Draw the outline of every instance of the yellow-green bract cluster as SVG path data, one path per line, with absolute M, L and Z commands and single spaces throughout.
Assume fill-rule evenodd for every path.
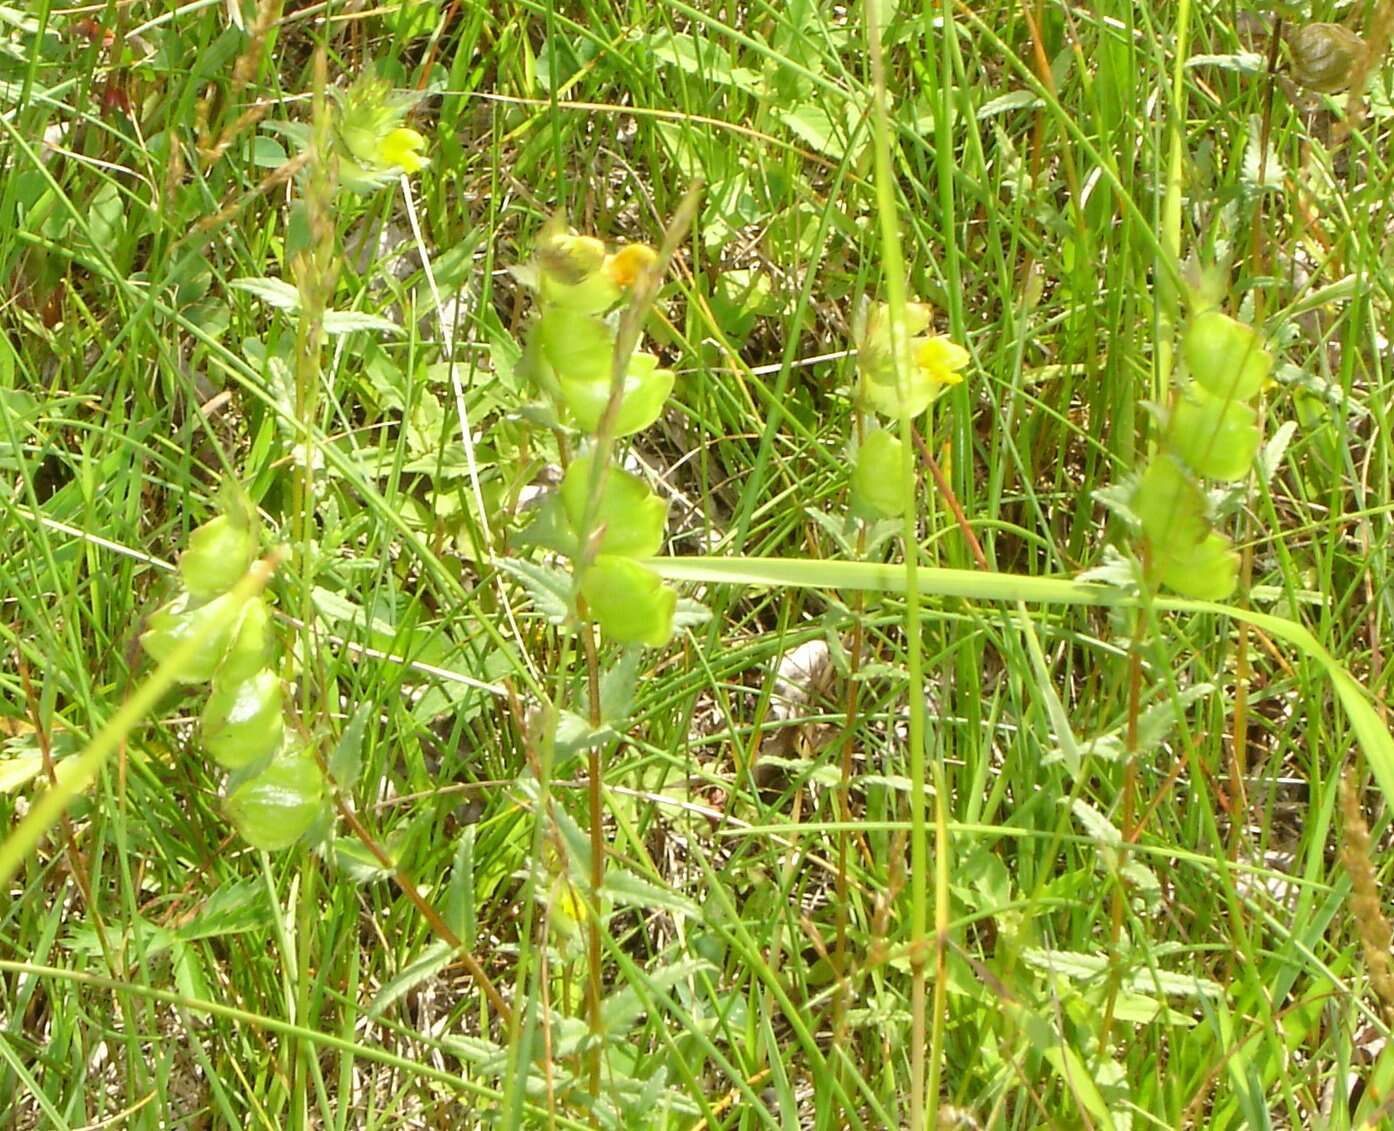
M 959 383 L 970 356 L 964 348 L 944 336 L 927 334 L 932 310 L 926 303 L 906 303 L 904 317 L 897 323 L 886 304 L 880 303 L 859 310 L 852 327 L 859 372 L 857 400 L 861 409 L 897 420 L 920 416 L 946 387 Z M 902 471 L 903 443 L 891 431 L 875 428 L 866 434 L 856 452 L 852 476 L 853 498 L 859 509 L 877 517 L 901 516 L 912 503 Z
M 205 749 L 218 765 L 231 772 L 226 799 L 226 811 L 244 837 L 256 847 L 271 850 L 288 847 L 308 829 L 320 812 L 323 796 L 322 777 L 308 748 L 286 740 L 282 682 L 274 667 L 275 652 L 269 608 L 261 594 L 240 603 L 231 591 L 250 566 L 258 551 L 258 532 L 250 520 L 229 514 L 216 517 L 194 531 L 179 562 L 182 592 L 154 614 L 140 642 L 157 662 L 166 659 L 181 642 L 206 629 L 203 645 L 177 676 L 180 683 L 211 683 L 211 692 L 200 718 L 200 736 Z
M 422 135 L 404 124 L 406 113 L 416 101 L 416 96 L 397 94 L 385 81 L 366 75 L 356 81 L 348 90 L 336 93 L 338 105 L 335 117 L 335 132 L 338 149 L 340 182 L 346 187 L 358 191 L 366 191 L 379 187 L 401 174 L 414 174 L 430 164 L 424 153 L 426 141 Z
M 1261 440 L 1253 404 L 1273 368 L 1273 358 L 1252 328 L 1212 309 L 1193 316 L 1183 338 L 1182 353 L 1191 378 L 1166 416 L 1162 441 L 1133 494 L 1131 505 L 1147 541 L 1151 576 L 1181 594 L 1198 599 L 1220 600 L 1232 593 L 1237 583 L 1238 559 L 1227 538 L 1212 529 L 1210 506 L 1199 477 L 1235 482 L 1248 475 Z
M 628 244 L 611 253 L 600 240 L 571 232 L 558 218 L 544 227 L 533 264 L 518 274 L 537 292 L 539 311 L 528 340 L 528 370 L 550 400 L 559 420 L 593 436 L 602 430 L 616 384 L 619 392 L 608 428 L 611 437 L 626 437 L 656 421 L 674 385 L 674 373 L 660 366 L 656 355 L 635 350 L 616 381 L 616 320 L 612 313 L 656 264 L 656 252 L 642 244 Z M 677 595 L 641 561 L 660 549 L 667 509 L 642 480 L 614 467 L 597 468 L 588 453 L 570 462 L 559 493 L 586 615 L 614 642 L 660 646 L 671 637 Z

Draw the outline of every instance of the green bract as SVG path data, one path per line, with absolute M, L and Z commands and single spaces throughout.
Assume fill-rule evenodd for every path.
M 612 368 L 614 335 L 607 323 L 590 313 L 571 308 L 553 307 L 547 310 L 539 321 L 537 330 L 543 356 L 560 380 L 601 380 L 608 386 Z
M 310 750 L 298 747 L 283 747 L 265 769 L 236 786 L 225 802 L 226 812 L 244 838 L 256 848 L 271 851 L 287 848 L 302 836 L 319 817 L 323 796 L 323 778 Z
M 158 662 L 167 659 L 180 644 L 206 629 L 208 633 L 193 655 L 182 665 L 175 678 L 181 683 L 202 683 L 211 679 L 227 649 L 238 620 L 239 606 L 232 594 L 225 594 L 210 601 L 199 603 L 187 591 L 151 615 L 149 628 L 140 638 L 145 651 Z
M 241 523 L 224 513 L 212 519 L 191 533 L 187 550 L 180 556 L 178 567 L 185 588 L 196 600 L 207 600 L 231 589 L 251 565 L 258 548 L 258 533 L 250 524 Z
M 656 573 L 630 558 L 600 554 L 586 571 L 581 583 L 581 593 L 587 603 L 589 614 L 608 638 L 620 643 L 660 646 L 666 644 L 672 635 L 673 618 L 676 607 L 676 593 L 664 585 Z
M 860 445 L 852 475 L 851 483 L 855 501 L 880 517 L 895 517 L 903 514 L 911 501 L 905 489 L 902 471 L 904 447 L 901 441 L 885 430 L 875 430 L 868 434 Z
M 608 472 L 595 517 L 596 527 L 603 530 L 598 551 L 605 554 L 629 557 L 647 557 L 657 553 L 662 543 L 666 519 L 666 506 L 640 478 L 613 467 Z M 589 454 L 571 461 L 561 485 L 560 498 L 573 532 L 580 538 L 594 460 Z
M 1226 538 L 1216 533 L 1212 533 L 1199 543 L 1185 550 L 1168 549 L 1154 553 L 1154 568 L 1160 581 L 1184 596 L 1199 600 L 1224 601 L 1234 590 L 1237 583 L 1239 559 Z
M 282 686 L 275 671 L 265 669 L 244 680 L 229 684 L 216 684 L 201 716 L 202 738 L 208 753 L 222 766 L 229 769 L 240 769 L 264 759 L 280 746 L 284 734 Z
M 634 354 L 624 380 L 614 434 L 621 437 L 638 432 L 652 424 L 658 417 L 674 385 L 675 377 L 672 370 L 657 368 L 657 358 L 648 354 Z M 580 429 L 593 433 L 597 431 L 609 401 L 611 384 L 608 372 L 603 378 L 573 379 L 559 372 L 558 376 L 563 399 Z
M 228 684 L 247 679 L 272 662 L 272 640 L 270 632 L 270 613 L 264 598 L 259 595 L 248 601 L 226 652 L 215 674 L 219 683 Z
M 1242 479 L 1250 469 L 1261 440 L 1254 409 L 1242 402 L 1222 400 L 1197 385 L 1188 390 L 1172 413 L 1167 439 L 1169 449 L 1199 475 L 1230 481 Z
M 1209 530 L 1205 496 L 1200 488 L 1175 459 L 1165 453 L 1158 453 L 1138 484 L 1131 501 L 1131 508 L 1138 518 L 1155 554 L 1173 550 L 1182 553 L 1203 541 Z
M 1185 360 L 1194 379 L 1211 393 L 1224 400 L 1246 400 L 1257 394 L 1273 368 L 1273 357 L 1264 347 L 1253 329 L 1217 311 L 1204 312 L 1192 318 L 1184 336 L 1182 347 Z

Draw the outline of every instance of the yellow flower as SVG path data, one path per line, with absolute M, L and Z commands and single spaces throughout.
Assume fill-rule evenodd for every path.
M 657 260 L 657 254 L 652 248 L 642 244 L 628 244 L 605 259 L 605 268 L 612 281 L 622 289 L 627 289 L 635 283 L 643 272 L 651 267 Z
M 924 334 L 931 321 L 931 309 L 926 303 L 907 303 L 901 323 L 895 324 L 885 303 L 863 306 L 854 318 L 853 337 L 858 349 L 859 382 L 858 395 L 862 407 L 893 418 L 915 418 L 948 386 L 962 382 L 961 371 L 971 359 L 965 349 L 944 336 Z
M 422 154 L 427 140 L 416 131 L 407 127 L 398 127 L 387 133 L 378 144 L 376 157 L 383 166 L 400 168 L 402 172 L 409 175 L 418 172 L 429 164 L 429 159 Z
M 933 381 L 942 387 L 962 383 L 962 371 L 970 361 L 970 356 L 966 349 L 946 337 L 938 335 L 919 340 L 914 354 L 916 364 Z

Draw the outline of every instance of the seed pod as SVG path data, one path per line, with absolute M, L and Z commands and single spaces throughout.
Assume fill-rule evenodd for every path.
M 207 600 L 231 589 L 247 570 L 256 554 L 258 538 L 257 532 L 251 524 L 239 521 L 229 514 L 222 514 L 202 525 L 191 534 L 188 547 L 179 560 L 179 570 L 186 589 L 198 600 Z
M 241 834 L 254 846 L 267 852 L 289 847 L 308 830 L 320 814 L 323 801 L 323 780 L 312 754 L 307 748 L 282 748 L 264 770 L 236 786 L 224 802 L 227 813 Z
M 1349 86 L 1355 71 L 1366 55 L 1366 44 L 1359 35 L 1336 23 L 1313 23 L 1296 28 L 1289 37 L 1288 44 L 1292 57 L 1292 73 L 1295 80 L 1306 88 L 1325 93 L 1339 92 Z
M 235 683 L 215 686 L 201 716 L 202 741 L 209 754 L 220 765 L 229 769 L 240 769 L 264 759 L 280 746 L 284 735 L 282 684 L 274 671 L 265 668 L 248 679 Z
M 270 612 L 263 597 L 259 595 L 248 601 L 227 651 L 216 673 L 216 680 L 223 685 L 229 685 L 249 679 L 260 670 L 270 665 L 272 660 L 272 639 L 270 631 Z
M 150 616 L 150 628 L 141 636 L 141 643 L 148 654 L 159 663 L 172 654 L 181 643 L 206 631 L 206 635 L 193 655 L 183 665 L 175 677 L 180 683 L 202 683 L 210 680 L 228 649 L 239 614 L 239 604 L 230 593 L 201 604 L 195 601 L 191 594 L 185 592 Z

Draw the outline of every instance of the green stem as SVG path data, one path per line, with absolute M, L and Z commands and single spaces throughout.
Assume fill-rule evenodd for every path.
M 1170 264 L 1179 264 L 1181 247 L 1181 205 L 1184 170 L 1185 66 L 1189 42 L 1190 0 L 1179 0 L 1177 10 L 1172 82 L 1171 112 L 1168 122 L 1168 165 L 1161 228 L 1161 248 L 1165 260 L 1156 273 L 1157 308 L 1158 316 L 1156 354 L 1152 400 L 1158 404 L 1165 403 L 1173 366 L 1173 338 L 1179 319 L 1179 290 L 1174 272 L 1165 268 Z
M 910 891 L 911 895 L 910 946 L 912 977 L 912 1008 L 909 1128 L 916 1131 L 925 1127 L 927 1099 L 930 1126 L 937 1122 L 937 1096 L 925 1096 L 926 1041 L 925 1020 L 926 972 L 925 940 L 928 920 L 928 891 L 925 798 L 926 762 L 924 680 L 918 579 L 918 509 L 906 508 L 902 531 L 906 604 L 905 615 L 908 683 L 910 700 L 909 743 L 911 846 Z M 881 233 L 884 277 L 891 324 L 890 343 L 892 361 L 902 385 L 908 344 L 905 328 L 907 285 L 894 195 L 884 62 L 879 23 L 878 0 L 866 0 L 865 15 L 873 84 L 873 118 L 876 196 Z M 901 475 L 905 498 L 916 497 L 918 482 L 913 420 L 901 415 L 899 429 L 903 453 Z

